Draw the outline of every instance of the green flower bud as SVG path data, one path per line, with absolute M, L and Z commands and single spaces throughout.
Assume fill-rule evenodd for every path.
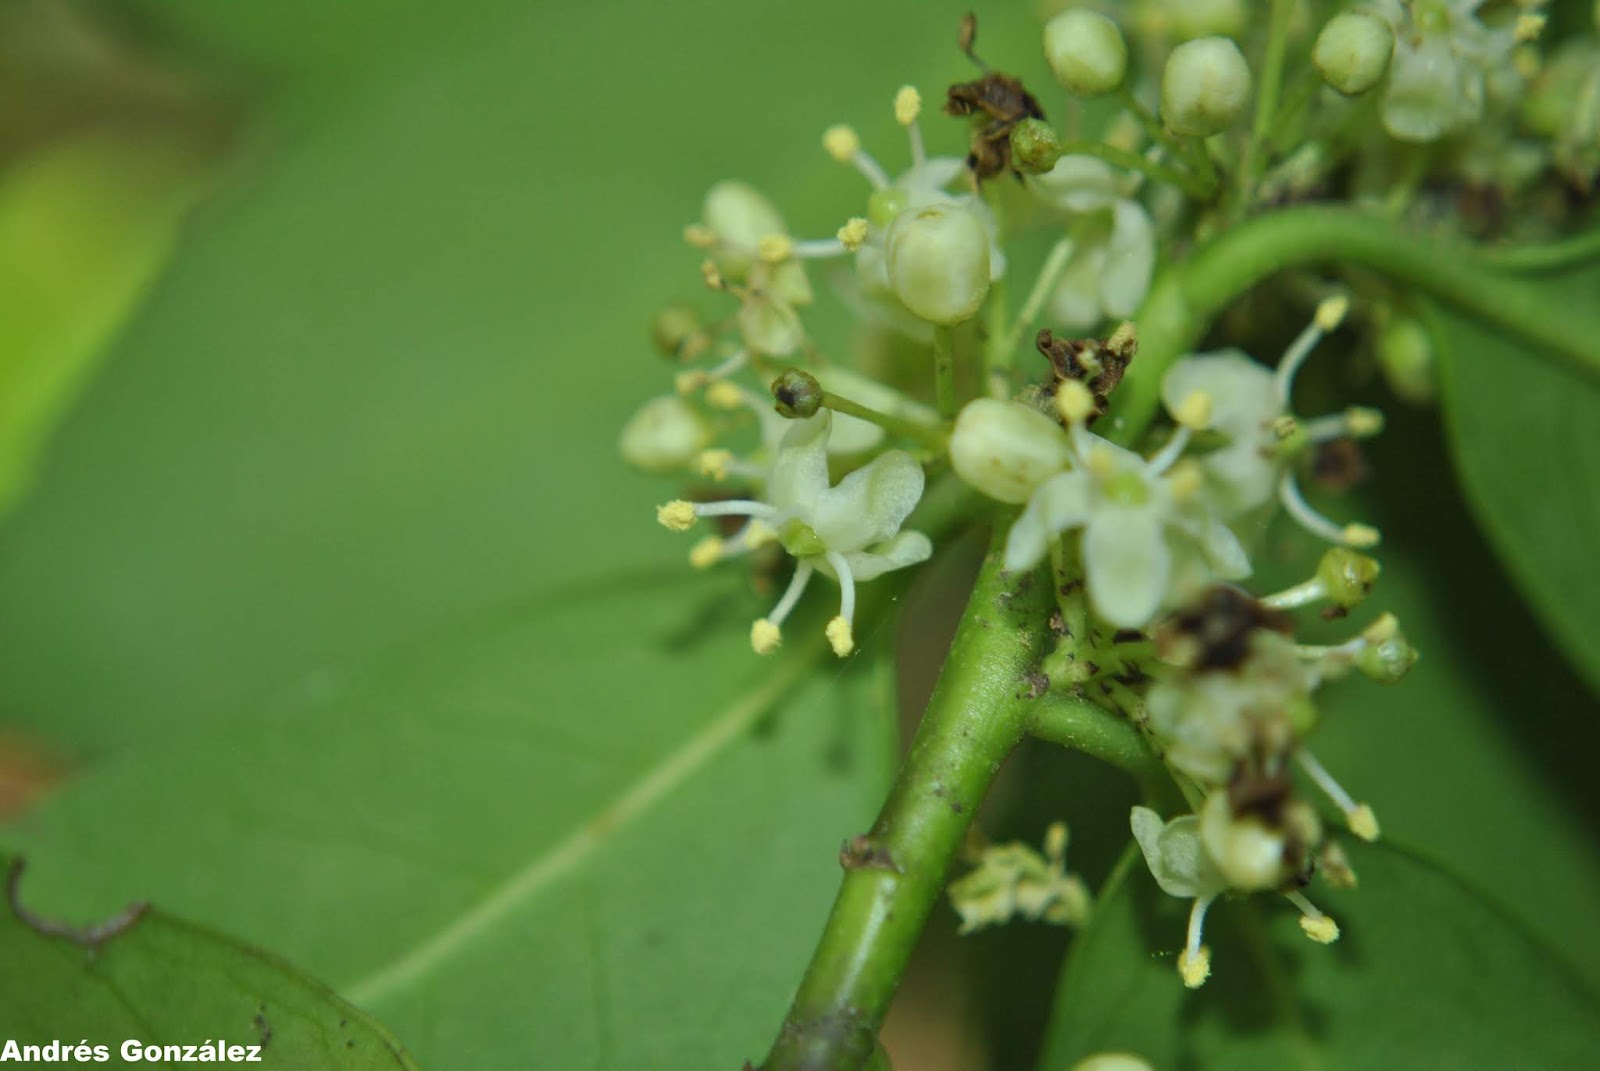
M 1397 395 L 1408 402 L 1423 404 L 1431 402 L 1436 397 L 1435 358 L 1431 337 L 1423 324 L 1413 317 L 1397 315 L 1388 318 L 1381 328 L 1374 344 L 1379 364 L 1390 387 Z
M 1126 76 L 1127 46 L 1116 23 L 1104 15 L 1084 9 L 1072 9 L 1055 16 L 1044 27 L 1044 46 L 1045 56 L 1058 82 L 1071 93 L 1082 96 L 1098 96 L 1115 90 Z
M 699 332 L 701 322 L 698 313 L 690 306 L 674 305 L 661 310 L 652 321 L 651 330 L 652 341 L 662 356 L 675 357 L 682 355 L 683 347 Z
M 784 370 L 771 384 L 770 388 L 775 400 L 775 409 L 782 417 L 793 419 L 808 418 L 814 415 L 822 405 L 824 391 L 815 377 L 800 369 L 790 368 Z
M 886 240 L 886 268 L 891 287 L 902 303 L 916 316 L 939 325 L 952 325 L 970 319 L 981 307 L 990 285 L 990 239 L 980 219 L 961 205 L 940 203 L 901 212 L 890 228 Z
M 1021 171 L 1034 174 L 1048 173 L 1062 156 L 1056 132 L 1046 122 L 1029 118 L 1019 123 L 1011 132 L 1012 161 Z
M 1252 86 L 1251 74 L 1245 57 L 1233 41 L 1224 37 L 1206 37 L 1186 42 L 1173 50 L 1163 70 L 1161 100 L 1162 116 L 1168 127 L 1179 134 L 1206 137 L 1226 129 L 1242 116 L 1250 98 Z
M 683 468 L 695 459 L 711 440 L 711 428 L 698 411 L 680 396 L 675 394 L 655 398 L 645 403 L 625 424 L 619 436 L 619 454 L 631 465 L 648 472 L 664 472 Z
M 1396 627 L 1392 627 L 1383 635 L 1364 645 L 1355 660 L 1356 667 L 1364 674 L 1379 683 L 1392 684 L 1402 680 L 1419 658 L 1419 653 Z
M 1394 45 L 1394 35 L 1388 24 L 1376 16 L 1363 12 L 1346 12 L 1337 15 L 1326 24 L 1317 38 L 1312 55 L 1313 64 L 1326 82 L 1340 93 L 1349 96 L 1365 93 L 1379 82 L 1387 69 Z
M 1025 503 L 1041 483 L 1067 466 L 1070 456 L 1067 433 L 1057 423 L 1040 412 L 1019 403 L 984 398 L 969 402 L 959 414 L 948 445 L 953 469 L 965 481 L 984 494 L 999 501 L 1016 504 Z
M 1379 562 L 1372 558 L 1345 547 L 1333 547 L 1322 556 L 1316 572 L 1316 578 L 1323 588 L 1325 596 L 1334 605 L 1347 609 L 1353 608 L 1364 600 L 1379 576 L 1381 569 Z

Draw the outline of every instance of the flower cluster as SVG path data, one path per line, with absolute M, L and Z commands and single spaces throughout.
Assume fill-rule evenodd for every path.
M 686 232 L 715 312 L 675 305 L 656 318 L 652 337 L 673 366 L 673 389 L 645 403 L 623 429 L 618 448 L 633 466 L 689 480 L 656 514 L 675 533 L 706 525 L 688 556 L 697 569 L 752 556 L 775 601 L 749 630 L 755 652 L 771 654 L 817 573 L 838 585 L 838 607 L 819 629 L 840 658 L 856 650 L 859 584 L 924 561 L 966 522 L 1002 524 L 1004 569 L 1050 576 L 1057 603 L 1035 678 L 1131 720 L 1189 805 L 1184 815 L 1135 808 L 1131 830 L 1161 888 L 1194 903 L 1179 972 L 1194 987 L 1210 973 L 1203 918 L 1216 896 L 1273 892 L 1293 902 L 1314 940 L 1334 941 L 1339 928 L 1306 897 L 1312 876 L 1352 885 L 1353 871 L 1312 799 L 1332 803 L 1349 835 L 1372 841 L 1380 832 L 1372 809 L 1346 792 L 1309 749 L 1321 686 L 1353 671 L 1384 683 L 1400 680 L 1417 657 L 1392 616 L 1381 615 L 1336 645 L 1297 643 L 1292 612 L 1316 604 L 1333 620 L 1359 606 L 1378 576 L 1376 528 L 1327 516 L 1308 501 L 1303 477 L 1363 469 L 1359 443 L 1383 430 L 1382 413 L 1359 405 L 1308 415 L 1296 402 L 1297 378 L 1330 337 L 1371 354 L 1397 395 L 1414 402 L 1434 395 L 1429 334 L 1394 291 L 1366 276 L 1296 277 L 1275 290 L 1276 307 L 1311 320 L 1285 347 L 1262 302 L 1224 326 L 1243 342 L 1188 352 L 1168 319 L 1185 314 L 1179 268 L 1192 248 L 1283 202 L 1339 194 L 1401 222 L 1479 226 L 1449 193 L 1483 188 L 1506 200 L 1556 185 L 1591 191 L 1600 166 L 1600 43 L 1578 31 L 1543 55 L 1544 16 L 1537 0 L 1370 0 L 1352 5 L 1304 5 L 1272 23 L 1275 62 L 1253 64 L 1242 46 L 1251 10 L 1239 0 L 1141 0 L 1104 14 L 1073 4 L 1043 28 L 1043 57 L 1067 96 L 1105 99 L 1110 117 L 1094 137 L 1075 101 L 1062 126 L 1045 117 L 1057 104 L 980 61 L 981 78 L 948 87 L 943 111 L 966 125 L 964 152 L 930 152 L 921 91 L 904 85 L 882 111 L 904 132 L 899 170 L 843 123 L 822 131 L 822 151 L 864 179 L 865 195 L 822 218 L 839 222 L 832 236 L 797 236 L 774 204 L 747 182 L 717 182 Z M 1043 854 L 1016 844 L 988 850 L 950 892 L 966 931 L 1017 917 L 1075 923 L 1088 911 L 1088 892 L 1064 870 L 1065 833 L 1052 832 Z M 1276 513 L 1330 545 L 1311 578 L 1275 594 L 1249 594 L 1268 523 Z M 865 329 L 849 340 L 819 338 L 810 309 L 832 293 Z M 1545 195 L 1531 218 L 1559 227 L 1567 199 Z M 1171 343 L 1139 364 L 1140 333 Z M 976 60 L 971 23 L 960 46 Z M 1142 403 L 1121 405 L 1133 383 Z

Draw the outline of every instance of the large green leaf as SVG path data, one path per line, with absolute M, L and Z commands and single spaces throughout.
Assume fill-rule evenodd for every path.
M 115 925 L 95 934 L 70 935 L 53 923 L 19 913 L 14 900 L 0 908 L 0 1041 L 19 1045 L 106 1046 L 110 1061 L 119 1061 L 124 1042 L 152 1045 L 239 1047 L 238 1056 L 257 1045 L 262 1065 L 300 1071 L 375 1071 L 415 1067 L 383 1027 L 317 983 L 275 958 L 156 910 L 119 912 Z M 0 856 L 0 866 L 20 865 Z
M 70 787 L 9 838 L 34 859 L 34 897 L 53 911 L 84 918 L 141 897 L 284 954 L 385 1020 L 425 1064 L 454 1065 L 470 1051 L 474 1067 L 727 1067 L 760 1050 L 778 1021 L 838 878 L 838 844 L 870 823 L 894 756 L 885 683 L 866 657 L 815 664 L 822 644 L 817 620 L 791 628 L 792 652 L 761 661 L 748 650 L 747 623 L 758 609 L 737 578 L 618 576 L 601 588 L 574 589 L 361 674 L 321 678 L 301 701 L 244 729 L 130 754 Z
M 1458 472 L 1481 523 L 1544 623 L 1596 690 L 1600 693 L 1600 569 L 1595 568 L 1596 547 L 1600 545 L 1600 373 L 1584 373 L 1545 358 L 1521 340 L 1494 333 L 1464 316 L 1438 313 L 1448 422 Z M 1600 266 L 1540 278 L 1540 284 L 1574 320 L 1571 329 L 1591 338 L 1600 326 L 1593 313 L 1600 286 Z
M 1340 942 L 1325 948 L 1301 935 L 1294 908 L 1269 896 L 1216 904 L 1208 917 L 1206 938 L 1213 951 L 1213 977 L 1198 993 L 1185 990 L 1174 968 L 1174 953 L 1182 945 L 1188 903 L 1162 894 L 1132 851 L 1099 901 L 1094 919 L 1077 940 L 1058 1000 L 1058 1013 L 1041 1067 L 1064 1070 L 1087 1053 L 1112 1049 L 1138 1053 L 1158 1067 L 1386 1069 L 1404 1067 L 1446 1067 L 1454 1069 L 1557 1068 L 1588 1066 L 1600 1045 L 1600 1002 L 1550 951 L 1460 880 L 1406 851 L 1383 845 L 1352 849 L 1360 889 L 1317 897 L 1344 929 Z

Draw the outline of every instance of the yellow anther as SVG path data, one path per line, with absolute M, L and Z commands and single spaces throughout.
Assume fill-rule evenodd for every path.
M 703 224 L 693 223 L 684 227 L 683 236 L 686 243 L 696 248 L 709 250 L 717 246 L 717 236 L 711 228 Z
M 1373 810 L 1369 805 L 1362 803 L 1349 812 L 1346 817 L 1349 828 L 1356 836 L 1367 842 L 1374 842 L 1380 837 L 1380 827 Z
M 751 627 L 750 640 L 753 650 L 760 655 L 770 654 L 778 648 L 781 642 L 781 631 L 777 625 L 765 618 L 755 620 Z
M 744 403 L 744 396 L 741 390 L 735 385 L 724 380 L 720 380 L 710 384 L 705 395 L 707 403 L 716 408 L 730 410 L 740 408 Z
M 823 136 L 823 144 L 826 151 L 838 162 L 851 162 L 860 151 L 860 137 L 853 128 L 845 124 L 828 127 Z
M 1178 969 L 1185 986 L 1191 989 L 1199 988 L 1206 982 L 1210 973 L 1210 949 L 1202 945 L 1192 957 L 1186 950 L 1178 956 Z
M 1143 129 L 1136 118 L 1129 112 L 1123 111 L 1111 122 L 1104 136 L 1104 141 L 1109 145 L 1127 152 L 1136 152 L 1143 143 Z
M 734 458 L 730 450 L 713 448 L 702 451 L 697 460 L 697 466 L 701 474 L 708 478 L 719 482 L 727 478 L 729 465 Z
M 764 262 L 776 264 L 788 259 L 793 255 L 794 245 L 792 239 L 783 234 L 772 234 L 762 237 L 758 244 L 758 255 Z
M 709 380 L 709 375 L 702 369 L 693 369 L 678 373 L 674 379 L 675 390 L 680 394 L 690 394 L 704 386 Z
M 1526 81 L 1533 81 L 1539 74 L 1543 65 L 1543 58 L 1538 48 L 1528 44 L 1523 44 L 1513 49 L 1511 56 L 1512 65 L 1518 75 Z
M 779 537 L 777 530 L 758 518 L 754 518 L 748 524 L 744 532 L 743 540 L 747 547 L 753 550 L 770 543 L 777 541 Z
M 1091 392 L 1081 381 L 1068 379 L 1059 384 L 1055 396 L 1055 407 L 1061 418 L 1071 425 L 1085 421 L 1095 408 L 1095 401 Z
M 1352 437 L 1365 438 L 1377 435 L 1384 428 L 1385 418 L 1380 410 L 1358 406 L 1347 409 L 1344 415 L 1346 429 Z
M 1178 423 L 1193 430 L 1201 430 L 1209 424 L 1213 414 L 1213 400 L 1210 394 L 1202 390 L 1197 390 L 1190 393 L 1178 406 L 1173 415 Z
M 851 654 L 854 649 L 854 641 L 851 623 L 842 616 L 836 616 L 827 623 L 825 630 L 825 635 L 835 655 L 842 658 Z
M 1136 326 L 1132 321 L 1123 321 L 1106 340 L 1105 346 L 1106 350 L 1121 357 L 1130 358 L 1136 353 L 1138 345 L 1138 338 Z
M 1542 33 L 1547 21 L 1547 15 L 1533 13 L 1523 13 L 1516 19 L 1514 34 L 1516 42 L 1530 42 L 1536 40 Z
M 1045 857 L 1053 861 L 1060 861 L 1064 859 L 1068 840 L 1068 828 L 1064 822 L 1057 821 L 1051 824 L 1046 831 L 1043 844 Z
M 1273 421 L 1271 429 L 1276 438 L 1280 440 L 1288 439 L 1298 431 L 1299 423 L 1293 416 L 1285 415 L 1277 418 Z
M 724 281 L 719 269 L 713 260 L 708 259 L 703 261 L 700 268 L 703 280 L 708 287 L 714 290 L 724 289 Z
M 1094 476 L 1102 480 L 1107 479 L 1116 473 L 1116 459 L 1110 450 L 1103 446 L 1098 446 L 1092 449 L 1087 459 L 1087 467 Z
M 1300 920 L 1300 925 L 1302 929 L 1312 940 L 1322 944 L 1330 944 L 1337 940 L 1340 935 L 1339 927 L 1331 917 L 1324 915 L 1315 917 L 1303 915 Z
M 689 559 L 691 566 L 697 569 L 706 569 L 720 561 L 723 555 L 725 544 L 721 538 L 714 536 L 709 536 L 696 543 L 689 553 Z
M 1168 485 L 1175 499 L 1180 503 L 1190 500 L 1201 491 L 1204 485 L 1204 473 L 1199 464 L 1192 459 L 1186 458 L 1175 464 L 1168 473 Z
M 1314 315 L 1314 322 L 1319 329 L 1326 332 L 1334 330 L 1343 320 L 1349 310 L 1349 301 L 1347 297 L 1341 295 L 1325 299 L 1318 305 Z
M 1357 549 L 1364 549 L 1373 547 L 1379 544 L 1381 536 L 1378 530 L 1368 525 L 1357 523 L 1353 523 L 1346 526 L 1341 533 L 1341 539 L 1347 546 Z
M 851 217 L 836 233 L 836 237 L 844 246 L 847 251 L 855 252 L 864 244 L 868 236 L 869 226 L 867 219 L 860 217 Z
M 675 532 L 687 531 L 693 526 L 697 518 L 693 503 L 683 500 L 674 500 L 658 507 L 657 520 L 663 526 Z
M 1398 619 L 1393 613 L 1385 612 L 1370 624 L 1362 633 L 1362 637 L 1367 643 L 1375 645 L 1387 642 L 1399 633 Z
M 921 95 L 914 86 L 908 85 L 902 87 L 897 91 L 894 101 L 894 112 L 896 120 L 901 126 L 908 126 L 916 121 L 920 113 L 922 102 Z

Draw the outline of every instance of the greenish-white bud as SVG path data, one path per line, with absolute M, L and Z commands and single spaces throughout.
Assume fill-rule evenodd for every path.
M 1011 132 L 1012 162 L 1022 172 L 1032 174 L 1048 173 L 1062 156 L 1058 137 L 1050 125 L 1042 120 L 1028 118 L 1017 124 Z
M 693 461 L 711 441 L 712 431 L 704 417 L 690 404 L 679 395 L 666 395 L 649 400 L 626 422 L 619 436 L 618 448 L 623 460 L 647 472 L 664 472 L 683 468 Z
M 1270 827 L 1259 819 L 1251 816 L 1235 818 L 1226 790 L 1219 790 L 1212 793 L 1200 812 L 1200 835 L 1202 843 L 1230 888 L 1242 891 L 1271 889 L 1280 885 L 1287 876 L 1284 860 L 1286 839 L 1284 831 Z
M 1044 49 L 1046 58 L 1058 82 L 1072 94 L 1089 97 L 1110 93 L 1120 86 L 1126 74 L 1127 48 L 1123 35 L 1115 22 L 1100 13 L 1080 8 L 1066 11 L 1051 19 L 1044 28 Z
M 1387 23 L 1374 15 L 1357 11 L 1338 14 L 1324 26 L 1316 41 L 1312 55 L 1313 64 L 1326 82 L 1340 93 L 1350 96 L 1364 94 L 1379 82 L 1387 69 L 1394 45 L 1393 32 Z
M 1417 404 L 1432 402 L 1437 394 L 1433 345 L 1427 328 L 1416 318 L 1404 315 L 1396 315 L 1387 319 L 1379 331 L 1374 345 L 1380 367 L 1391 389 L 1404 400 Z
M 990 239 L 984 225 L 975 214 L 958 204 L 934 204 L 904 211 L 894 220 L 886 239 L 886 270 L 892 289 L 904 305 L 917 316 L 938 325 L 952 325 L 969 319 L 979 311 L 990 285 Z
M 1243 115 L 1251 95 L 1252 81 L 1248 63 L 1239 48 L 1230 38 L 1212 36 L 1188 41 L 1173 50 L 1163 70 L 1161 101 L 1162 116 L 1167 125 L 1178 134 L 1206 137 L 1228 128 Z
M 1325 597 L 1336 606 L 1349 609 L 1359 605 L 1370 592 L 1380 573 L 1380 564 L 1377 560 L 1345 547 L 1334 547 L 1323 554 L 1315 574 L 1323 589 Z
M 1070 457 L 1068 437 L 1060 425 L 1033 408 L 1014 402 L 983 398 L 968 403 L 959 414 L 950 438 L 949 450 L 954 471 L 977 490 L 998 501 L 1016 504 L 1026 502 L 1040 484 L 1066 467 Z
M 774 408 L 780 415 L 791 419 L 808 418 L 814 415 L 822 405 L 824 391 L 817 379 L 803 370 L 791 368 L 784 371 L 769 385 L 775 401 Z
M 1371 639 L 1361 650 L 1356 658 L 1356 667 L 1365 675 L 1377 682 L 1387 684 L 1397 683 L 1406 676 L 1419 657 L 1419 653 L 1396 627 L 1386 634 Z

